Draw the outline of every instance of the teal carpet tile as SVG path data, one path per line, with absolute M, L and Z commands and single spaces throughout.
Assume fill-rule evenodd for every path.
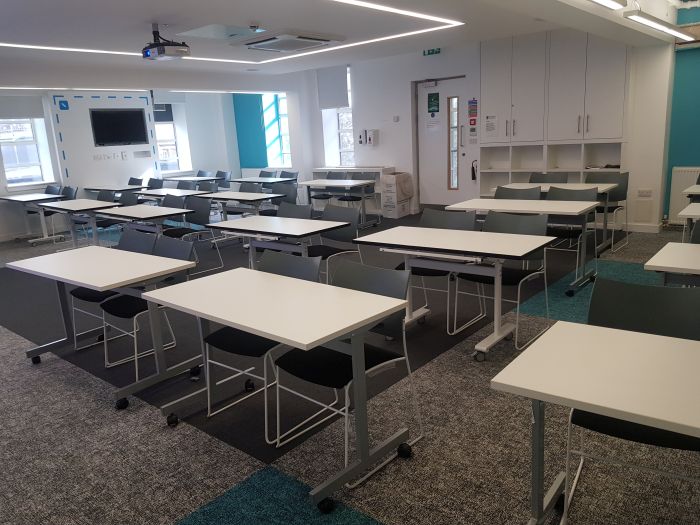
M 549 309 L 550 319 L 581 323 L 587 322 L 589 304 L 593 288 L 590 284 L 578 290 L 574 297 L 568 297 L 564 294 L 575 277 L 573 272 L 549 286 Z M 621 262 L 612 260 L 598 260 L 598 277 L 625 282 L 649 285 L 663 285 L 663 279 L 658 273 L 644 270 L 643 264 Z M 532 316 L 546 317 L 544 292 L 540 292 L 521 304 L 521 313 Z M 591 262 L 586 268 L 591 268 Z
M 291 525 L 296 524 L 303 525 L 379 525 L 379 523 L 363 514 L 339 503 L 334 511 L 328 514 L 322 514 L 311 502 L 309 496 L 309 487 L 273 467 L 266 467 L 251 476 L 222 495 L 180 521 L 177 525 L 225 525 L 242 524 Z

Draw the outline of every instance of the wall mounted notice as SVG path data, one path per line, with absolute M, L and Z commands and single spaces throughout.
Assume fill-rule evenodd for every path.
M 494 115 L 485 115 L 485 125 L 484 132 L 487 137 L 493 137 L 497 136 L 498 124 L 498 117 Z
M 428 113 L 438 113 L 440 106 L 439 93 L 429 93 L 427 101 L 428 109 Z

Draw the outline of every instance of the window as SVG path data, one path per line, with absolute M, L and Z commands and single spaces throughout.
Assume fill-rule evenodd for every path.
M 448 97 L 449 117 L 449 151 L 448 153 L 449 157 L 448 189 L 455 190 L 459 188 L 459 156 L 458 151 L 460 146 L 459 107 L 459 97 Z
M 53 182 L 53 175 L 48 157 L 48 145 L 43 119 L 7 119 L 0 121 L 0 155 L 3 164 L 6 182 L 8 186 L 48 182 Z M 40 144 L 39 139 L 43 139 L 43 144 Z M 41 151 L 46 148 L 46 152 Z
M 180 169 L 176 136 L 175 126 L 173 122 L 156 122 L 155 125 L 156 140 L 158 153 L 159 163 L 161 171 L 176 171 Z
M 347 71 L 348 107 L 342 108 L 322 110 L 322 115 L 324 130 L 324 142 L 326 153 L 326 166 L 340 166 L 355 167 L 352 101 L 350 68 L 348 66 Z
M 263 118 L 265 132 L 267 155 L 267 162 L 269 167 L 287 168 L 292 167 L 287 98 L 285 93 L 279 94 L 262 94 Z

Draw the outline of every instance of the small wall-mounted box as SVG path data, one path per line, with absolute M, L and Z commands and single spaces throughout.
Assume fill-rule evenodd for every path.
M 366 129 L 360 131 L 358 135 L 358 145 L 366 145 L 373 146 L 377 145 L 378 141 L 378 135 L 379 131 L 376 129 Z

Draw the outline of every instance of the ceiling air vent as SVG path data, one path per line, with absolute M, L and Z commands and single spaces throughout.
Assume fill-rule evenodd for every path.
M 268 32 L 255 38 L 247 40 L 241 43 L 250 49 L 275 52 L 278 53 L 292 53 L 304 51 L 329 45 L 329 44 L 339 42 L 336 38 L 321 35 L 295 34 L 287 32 L 283 32 L 272 34 Z

